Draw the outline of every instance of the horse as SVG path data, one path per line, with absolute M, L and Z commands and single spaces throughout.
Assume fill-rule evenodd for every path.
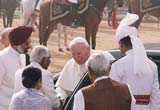
M 129 12 L 132 13 L 137 14 L 139 16 L 139 20 L 134 24 L 136 28 L 138 28 L 145 14 L 147 13 L 151 15 L 156 17 L 160 17 L 160 8 L 157 8 L 143 12 L 141 12 L 140 3 L 141 0 L 129 0 Z M 145 5 L 149 5 L 149 2 L 152 0 L 148 0 L 148 3 Z M 160 4 L 159 0 L 156 1 L 159 2 L 159 6 Z
M 102 16 L 102 14 L 105 7 L 109 0 L 89 0 L 89 8 L 83 13 L 79 15 L 78 16 L 78 20 L 79 26 L 84 27 L 85 27 L 85 37 L 88 43 L 90 44 L 90 38 L 91 36 L 92 45 L 92 49 L 95 49 L 96 45 L 96 36 L 100 22 L 101 22 L 103 14 Z M 47 46 L 47 43 L 49 36 L 54 29 L 57 23 L 62 23 L 64 25 L 70 26 L 72 17 L 70 13 L 58 19 L 50 21 L 50 1 L 44 1 L 43 3 L 42 1 L 40 12 L 40 21 L 39 26 L 40 24 L 39 33 L 39 43 L 43 45 Z M 123 2 L 123 0 L 117 0 L 119 4 L 122 4 Z
M 0 8 L 3 15 L 3 26 L 6 27 L 11 27 L 12 25 L 14 13 L 16 9 L 20 4 L 20 0 L 0 0 L 0 6 L 1 4 Z
M 21 4 L 22 8 L 22 15 L 23 21 L 23 25 L 28 25 L 33 27 L 33 26 L 36 22 L 36 20 L 39 15 L 39 11 L 37 10 L 35 10 L 36 2 L 38 0 L 22 0 Z

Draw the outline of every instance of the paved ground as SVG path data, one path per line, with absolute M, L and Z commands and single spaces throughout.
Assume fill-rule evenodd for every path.
M 158 27 L 158 24 L 154 23 L 142 23 L 139 29 L 140 35 L 140 37 L 145 45 L 146 48 L 149 49 L 159 49 L 160 51 L 160 27 Z M 64 65 L 71 56 L 69 52 L 65 51 L 64 52 L 59 52 L 57 49 L 57 31 L 54 31 L 50 37 L 48 42 L 48 46 L 50 50 L 52 58 L 52 60 L 49 70 L 53 72 L 57 72 L 61 70 L 62 69 Z M 118 48 L 117 44 L 114 39 L 115 34 L 115 30 L 108 26 L 107 22 L 105 21 L 103 21 L 100 25 L 97 36 L 97 44 L 96 49 L 105 50 Z M 76 36 L 84 36 L 84 28 L 79 28 L 75 30 L 73 36 L 71 36 L 71 34 L 73 30 L 69 28 L 68 27 L 67 33 L 68 31 L 68 42 L 69 42 Z M 32 43 L 33 45 L 37 45 L 38 43 L 38 32 L 34 32 L 32 35 Z M 15 27 L 21 24 L 21 20 L 14 20 L 13 26 Z M 2 27 L 2 21 L 0 18 L 0 30 Z M 63 39 L 62 42 L 63 44 Z M 65 48 L 63 49 L 65 50 Z

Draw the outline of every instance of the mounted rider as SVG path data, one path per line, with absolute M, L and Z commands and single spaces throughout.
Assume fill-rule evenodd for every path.
M 72 2 L 71 6 L 71 10 L 72 22 L 71 27 L 76 28 L 77 26 L 78 21 L 77 18 L 77 14 L 78 4 L 78 0 L 68 0 L 71 4 Z
M 76 28 L 77 26 L 78 21 L 77 18 L 78 2 L 78 0 L 69 0 L 67 1 L 71 3 L 71 12 L 72 20 L 71 27 Z M 42 3 L 42 0 L 36 0 L 35 6 L 35 10 L 39 12 L 41 3 Z

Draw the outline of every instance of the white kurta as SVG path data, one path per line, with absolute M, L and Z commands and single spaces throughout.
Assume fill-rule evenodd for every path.
M 15 73 L 18 69 L 22 67 L 24 63 L 22 63 L 20 56 L 20 54 L 16 51 L 10 46 L 6 48 L 0 52 L 0 100 L 1 98 L 0 103 L 0 110 L 8 110 L 9 108 L 10 101 L 13 94 L 14 84 L 14 79 Z
M 80 90 L 75 94 L 74 99 L 74 103 L 73 110 L 85 110 L 85 102 L 83 94 L 84 93 Z M 133 95 L 131 91 L 129 85 L 128 87 L 132 98 L 131 105 L 131 110 L 135 110 L 135 100 Z M 99 80 L 105 79 L 110 77 L 107 76 L 102 76 L 98 78 L 93 82 L 101 81 Z
M 148 59 L 147 62 L 150 66 L 152 68 L 152 72 L 150 73 L 146 73 L 142 76 L 138 76 L 133 72 L 134 70 L 134 66 L 133 68 L 134 63 L 133 54 L 133 50 L 131 49 L 126 52 L 126 56 L 120 59 L 114 63 L 112 65 L 110 73 L 110 77 L 115 80 L 125 83 L 128 83 L 130 86 L 133 94 L 136 95 L 150 95 L 150 101 L 149 105 L 136 105 L 136 109 L 134 110 L 160 110 L 160 92 L 159 88 L 158 77 L 157 66 L 152 61 Z M 144 65 L 141 66 L 144 68 L 146 68 L 142 66 Z
M 75 88 L 78 83 L 84 74 L 88 71 L 85 63 L 80 65 L 81 64 L 77 64 L 73 58 L 72 59 L 68 61 L 64 67 L 56 84 L 56 87 L 58 87 L 56 90 L 56 91 L 60 97 L 64 98 L 65 99 L 69 94 L 65 91 L 69 91 L 72 92 Z M 92 49 L 91 54 L 98 52 L 104 52 L 106 55 L 108 59 L 113 60 L 114 60 L 114 57 L 109 53 L 110 52 L 97 50 L 93 50 Z
M 40 66 L 41 65 L 35 62 L 31 62 L 31 64 L 27 66 L 27 67 L 31 66 L 39 68 L 42 72 L 42 85 L 41 92 L 47 96 L 51 101 L 52 103 L 52 107 L 54 108 L 58 108 L 60 105 L 60 101 L 56 94 L 54 87 L 54 85 L 52 75 L 50 72 L 44 69 Z M 25 69 L 23 68 L 21 69 L 20 69 L 16 72 L 15 79 L 15 84 L 14 93 L 16 93 L 25 88 L 24 87 L 22 84 L 22 71 Z
M 35 89 L 31 88 L 33 89 L 24 89 L 17 93 L 13 95 L 11 102 L 11 104 L 9 108 L 9 110 L 52 110 L 51 103 L 51 102 L 48 98 L 39 91 Z

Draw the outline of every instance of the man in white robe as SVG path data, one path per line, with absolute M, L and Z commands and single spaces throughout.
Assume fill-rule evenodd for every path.
M 130 86 L 134 96 L 136 100 L 136 106 L 135 110 L 160 110 L 160 93 L 158 79 L 157 65 L 154 63 L 149 59 L 147 57 L 144 47 L 142 43 L 138 37 L 138 30 L 134 27 L 130 26 L 137 21 L 139 17 L 135 14 L 130 14 L 128 13 L 127 15 L 121 22 L 117 29 L 116 34 L 116 39 L 119 44 L 120 51 L 124 54 L 126 55 L 111 65 L 110 77 L 115 80 L 125 83 L 128 83 Z
M 24 89 L 24 87 L 22 83 L 22 73 L 24 69 L 30 67 L 34 67 L 39 68 L 42 72 L 42 88 L 40 89 L 42 93 L 48 97 L 52 103 L 52 108 L 56 109 L 60 107 L 61 105 L 60 99 L 56 96 L 58 95 L 56 94 L 54 85 L 52 75 L 47 69 L 50 63 L 50 55 L 49 51 L 47 47 L 40 45 L 38 45 L 34 47 L 33 48 L 31 52 L 30 58 L 31 64 L 26 67 L 22 68 L 18 70 L 17 71 L 15 75 L 15 84 L 14 93 L 16 93 L 23 89 Z
M 15 73 L 17 70 L 25 65 L 25 55 L 22 53 L 26 53 L 27 51 L 30 47 L 30 37 L 32 32 L 32 28 L 27 26 L 19 26 L 11 31 L 9 35 L 10 46 L 9 46 L 0 52 L 0 100 L 0 110 L 8 110 L 9 108 L 10 101 L 13 94 L 14 84 L 14 79 Z
M 66 99 L 71 93 L 75 88 L 78 83 L 84 74 L 88 71 L 86 66 L 86 62 L 90 56 L 92 54 L 98 52 L 104 52 L 107 57 L 111 60 L 114 60 L 114 58 L 111 54 L 106 51 L 94 50 L 90 50 L 89 44 L 87 42 L 84 38 L 80 37 L 77 37 L 71 41 L 69 45 L 70 50 L 73 58 L 72 58 L 68 61 L 64 67 L 56 84 L 57 89 L 56 90 L 58 94 L 58 96 L 62 98 L 62 99 Z

